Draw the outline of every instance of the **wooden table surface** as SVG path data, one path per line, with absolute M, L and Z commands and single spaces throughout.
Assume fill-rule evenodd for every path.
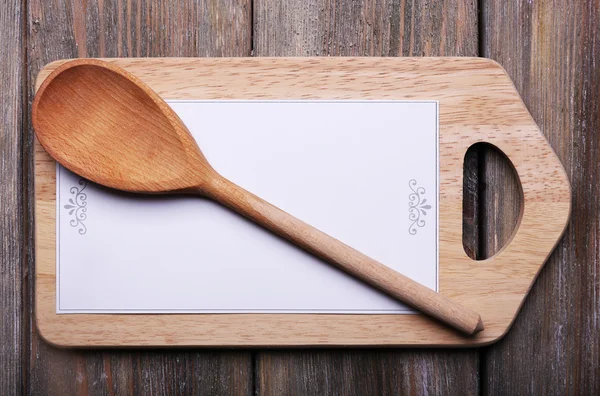
M 284 0 L 184 0 L 169 2 L 118 0 L 0 0 L 0 186 L 0 394 L 63 395 L 183 394 L 296 395 L 487 394 L 496 395 L 549 394 L 600 395 L 600 249 L 599 244 L 600 146 L 600 0 Z M 403 349 L 203 350 L 62 350 L 42 342 L 34 325 L 33 286 L 32 133 L 29 115 L 35 76 L 44 64 L 57 59 L 79 57 L 184 56 L 284 56 L 483 56 L 495 59 L 506 68 L 532 114 L 569 172 L 573 190 L 573 217 L 565 235 L 547 263 L 509 333 L 499 343 L 483 349 Z M 471 256 L 484 259 L 497 251 L 510 236 L 519 211 L 518 189 L 511 169 L 500 154 L 485 146 L 473 149 L 467 157 L 465 188 L 465 247 Z

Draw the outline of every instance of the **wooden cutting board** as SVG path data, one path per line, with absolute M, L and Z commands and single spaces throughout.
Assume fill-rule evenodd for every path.
M 133 73 L 166 99 L 352 99 L 439 100 L 440 201 L 439 206 L 439 289 L 441 293 L 479 312 L 485 324 L 485 330 L 473 337 L 466 337 L 422 315 L 259 314 L 56 314 L 56 164 L 36 141 L 35 148 L 36 246 L 36 318 L 39 331 L 50 343 L 66 346 L 326 346 L 361 345 L 477 346 L 495 342 L 507 332 L 537 275 L 565 229 L 570 213 L 570 187 L 563 167 L 530 115 L 505 71 L 496 62 L 481 58 L 228 58 L 212 59 L 182 58 L 144 59 L 108 59 Z M 462 184 L 464 155 L 470 146 L 479 142 L 488 142 L 503 152 L 514 166 L 522 187 L 522 211 L 515 233 L 505 248 L 485 261 L 474 261 L 465 254 L 462 243 Z M 63 61 L 57 61 L 46 66 L 38 76 L 36 87 Z

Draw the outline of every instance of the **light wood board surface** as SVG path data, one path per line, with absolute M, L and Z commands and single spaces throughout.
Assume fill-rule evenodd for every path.
M 437 99 L 440 104 L 440 292 L 480 313 L 487 329 L 475 337 L 467 338 L 421 315 L 292 315 L 288 314 L 150 315 L 55 315 L 55 164 L 38 144 L 35 149 L 36 229 L 36 310 L 39 330 L 46 339 L 56 344 L 79 346 L 159 345 L 437 345 L 480 345 L 495 341 L 507 331 L 534 279 L 564 230 L 570 212 L 570 190 L 564 170 L 528 112 L 504 70 L 491 60 L 473 58 L 294 58 L 172 59 L 127 59 L 111 60 L 136 75 L 166 99 Z M 473 261 L 465 254 L 462 243 L 462 183 L 464 154 L 471 145 L 483 141 L 493 144 L 505 153 L 513 164 L 521 182 L 523 202 L 519 225 L 510 244 L 489 260 Z M 37 86 L 58 63 L 46 66 L 39 76 Z

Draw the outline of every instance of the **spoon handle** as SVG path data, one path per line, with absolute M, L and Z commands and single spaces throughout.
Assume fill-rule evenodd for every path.
M 202 189 L 202 193 L 304 249 L 369 284 L 405 303 L 468 335 L 475 334 L 484 328 L 479 314 L 418 283 L 394 270 L 370 258 L 347 245 L 294 217 L 220 176 L 215 176 L 209 186 Z

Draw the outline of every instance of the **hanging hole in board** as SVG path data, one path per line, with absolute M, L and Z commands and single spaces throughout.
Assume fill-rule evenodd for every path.
M 465 154 L 463 166 L 463 247 L 466 254 L 474 260 L 485 260 L 500 252 L 512 240 L 521 217 L 523 194 L 519 179 L 513 165 L 506 155 L 494 145 L 486 143 L 476 143 L 469 148 Z

